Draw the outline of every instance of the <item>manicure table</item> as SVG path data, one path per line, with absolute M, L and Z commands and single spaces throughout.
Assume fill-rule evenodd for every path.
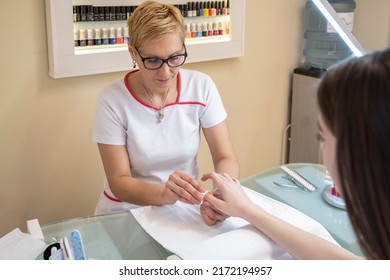
M 88 259 L 106 259 L 153 260 L 166 259 L 172 254 L 154 240 L 138 223 L 130 211 L 111 214 L 83 217 L 56 222 L 42 226 L 42 231 L 44 235 L 46 244 L 54 243 L 75 229 L 79 230 L 82 235 L 86 255 Z M 279 166 L 260 172 L 241 180 L 241 184 L 247 187 L 291 206 L 304 213 L 323 225 L 337 242 L 343 247 L 361 256 L 361 251 L 358 245 L 346 211 L 328 204 L 321 196 L 326 184 L 324 183 L 325 167 L 319 164 L 287 164 L 290 168 L 298 171 L 318 187 L 315 191 L 305 191 L 301 189 L 278 187 L 274 182 L 282 184 L 290 183 L 285 179 L 285 174 Z M 41 254 L 37 259 L 43 259 Z

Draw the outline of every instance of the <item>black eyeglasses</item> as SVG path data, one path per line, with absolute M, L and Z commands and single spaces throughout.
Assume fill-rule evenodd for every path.
M 183 44 L 185 52 L 184 54 L 179 54 L 173 55 L 165 59 L 164 59 L 157 57 L 142 57 L 142 56 L 136 47 L 135 48 L 141 59 L 145 68 L 149 70 L 156 70 L 162 67 L 165 62 L 169 67 L 175 68 L 180 66 L 183 65 L 186 60 L 188 54 L 185 45 Z

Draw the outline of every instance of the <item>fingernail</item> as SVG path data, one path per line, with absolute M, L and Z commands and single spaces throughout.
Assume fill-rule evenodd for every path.
M 200 192 L 198 197 L 200 200 L 200 202 L 203 202 L 205 196 L 208 191 L 205 191 L 201 193 Z

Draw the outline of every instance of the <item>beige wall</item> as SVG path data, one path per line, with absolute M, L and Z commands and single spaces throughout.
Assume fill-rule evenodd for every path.
M 3 14 L 0 20 L 3 39 L 0 48 L 1 63 L 0 142 L 0 236 L 17 227 L 24 229 L 26 220 L 37 217 L 42 225 L 58 220 L 93 214 L 94 206 L 102 188 L 103 170 L 96 146 L 91 140 L 95 101 L 98 91 L 104 86 L 122 77 L 124 72 L 53 80 L 48 75 L 48 68 L 44 0 L 24 1 L 22 5 L 17 1 L 7 0 L 2 3 Z M 305 0 L 283 0 L 265 1 L 247 0 L 245 46 L 245 56 L 241 58 L 186 65 L 187 68 L 200 70 L 211 75 L 219 88 L 227 110 L 235 149 L 241 165 L 241 178 L 254 173 L 281 163 L 282 136 L 287 123 L 288 102 L 292 70 L 299 64 L 302 40 L 302 10 Z M 210 170 L 211 164 L 207 149 L 203 146 L 199 157 L 202 171 Z
M 383 48 L 390 45 L 390 0 L 355 0 L 356 4 L 354 30 L 354 34 L 366 51 L 371 51 Z

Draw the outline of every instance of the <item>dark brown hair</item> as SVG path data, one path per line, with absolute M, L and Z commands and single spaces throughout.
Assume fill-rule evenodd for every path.
M 345 199 L 350 219 L 359 241 L 361 247 L 366 257 L 370 259 L 390 259 L 390 49 L 373 52 L 360 58 L 352 58 L 328 70 L 321 79 L 318 90 L 318 98 L 319 108 L 325 123 L 337 139 L 337 168 L 340 180 L 340 187 Z

